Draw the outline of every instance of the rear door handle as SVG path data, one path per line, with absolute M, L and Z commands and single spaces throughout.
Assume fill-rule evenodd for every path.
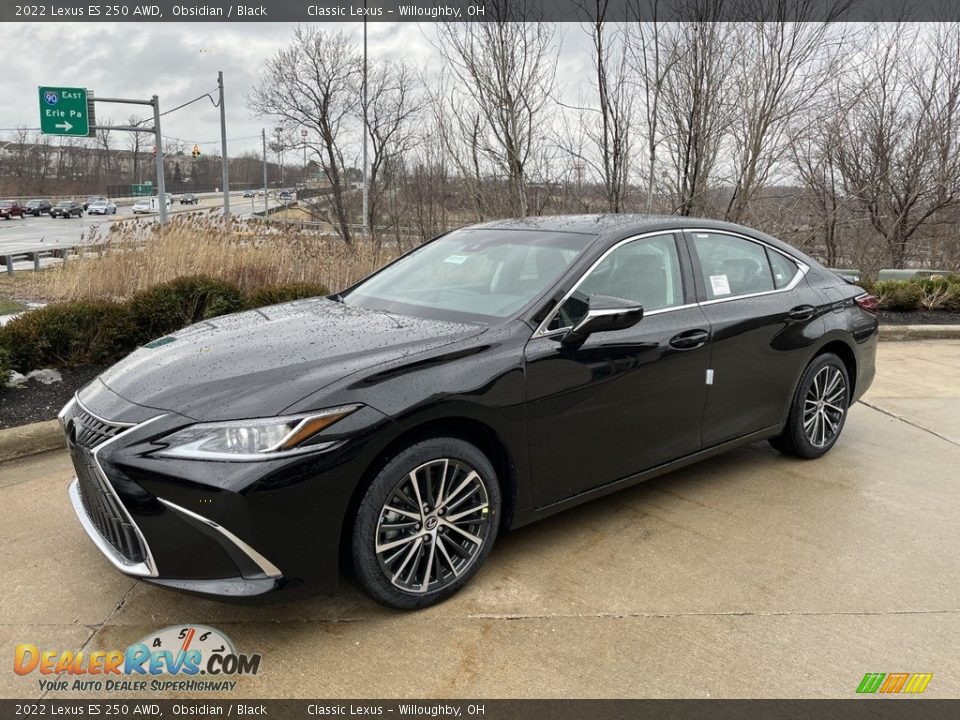
M 788 313 L 788 317 L 793 320 L 802 321 L 810 320 L 814 315 L 816 311 L 815 307 L 811 305 L 802 305 L 792 308 Z
M 669 344 L 673 347 L 677 349 L 685 350 L 698 348 L 705 344 L 709 337 L 709 333 L 705 330 L 701 329 L 686 331 L 677 335 L 670 339 Z

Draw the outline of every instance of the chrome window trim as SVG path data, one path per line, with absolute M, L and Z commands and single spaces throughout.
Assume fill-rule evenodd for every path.
M 583 272 L 578 280 L 556 305 L 548 315 L 541 323 L 531 337 L 531 339 L 552 336 L 569 330 L 574 326 L 568 326 L 552 330 L 547 330 L 548 325 L 559 312 L 559 310 L 591 273 L 612 253 L 623 245 L 639 240 L 667 235 L 671 236 L 676 244 L 678 229 L 647 232 L 626 238 L 618 242 L 609 248 L 588 268 Z M 654 314 L 693 307 L 696 303 L 657 309 L 644 312 L 644 317 Z M 679 249 L 677 249 L 678 261 L 682 263 Z
M 741 239 L 761 246 L 782 256 L 797 266 L 799 270 L 790 283 L 782 288 L 775 288 L 771 290 L 711 299 L 698 302 L 699 305 L 704 306 L 744 299 L 753 298 L 785 292 L 795 289 L 810 270 L 810 266 L 787 253 L 762 240 L 731 231 L 700 228 L 684 228 L 682 231 L 690 234 L 697 233 L 716 234 L 725 235 Z M 698 258 L 696 258 L 694 271 L 702 270 Z
M 99 460 L 99 453 L 108 446 L 124 437 L 132 431 L 143 427 L 166 416 L 159 415 L 142 423 L 134 425 L 127 424 L 127 429 L 90 450 L 94 465 L 100 479 L 112 496 L 137 535 L 146 555 L 144 562 L 132 563 L 117 552 L 92 524 L 87 515 L 86 509 L 82 504 L 77 487 L 79 482 L 76 478 L 68 490 L 75 510 L 83 527 L 98 548 L 117 569 L 127 574 L 142 577 L 157 577 L 158 573 L 156 563 L 146 539 L 106 475 Z M 98 416 L 94 415 L 97 419 L 110 424 L 120 425 L 111 421 L 104 420 Z M 85 406 L 75 398 L 78 404 L 86 410 Z
M 185 508 L 163 498 L 157 499 L 166 506 L 193 519 L 206 525 L 221 535 L 249 558 L 254 564 L 258 566 L 266 577 L 273 579 L 282 577 L 281 571 L 272 563 L 255 549 L 225 528 L 214 521 L 206 517 Z

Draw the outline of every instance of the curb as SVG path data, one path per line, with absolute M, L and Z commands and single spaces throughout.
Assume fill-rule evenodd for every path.
M 960 325 L 881 325 L 879 329 L 879 340 L 904 341 L 934 339 L 960 339 Z
M 65 441 L 57 420 L 51 420 L 0 430 L 0 463 L 24 457 L 45 451 L 65 448 Z

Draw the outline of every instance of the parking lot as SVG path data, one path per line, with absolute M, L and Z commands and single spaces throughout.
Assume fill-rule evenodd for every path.
M 260 675 L 241 678 L 231 697 L 851 697 L 866 672 L 933 672 L 925 697 L 960 696 L 960 475 L 960 341 L 881 342 L 875 385 L 850 415 L 840 444 L 822 460 L 807 462 L 783 458 L 765 444 L 748 447 L 583 506 L 502 537 L 479 576 L 455 599 L 420 613 L 398 613 L 374 605 L 345 581 L 336 595 L 260 608 L 222 604 L 173 593 L 121 576 L 101 557 L 78 524 L 65 494 L 72 473 L 66 451 L 45 454 L 0 466 L 0 647 L 9 664 L 0 679 L 2 697 L 40 697 L 36 673 L 23 679 L 9 671 L 14 645 L 25 641 L 59 651 L 120 649 L 167 625 L 189 622 L 213 626 L 230 636 L 240 652 L 263 654 Z

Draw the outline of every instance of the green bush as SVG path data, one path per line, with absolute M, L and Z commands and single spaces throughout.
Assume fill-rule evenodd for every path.
M 872 292 L 878 299 L 878 306 L 880 310 L 885 310 L 903 312 L 913 311 L 920 308 L 922 293 L 916 281 L 892 281 L 878 281 L 872 285 Z
M 130 351 L 130 338 L 136 335 L 136 328 L 126 307 L 122 304 L 111 301 L 95 300 L 83 300 L 55 304 L 22 314 L 0 329 L 0 348 L 7 350 L 12 367 L 24 373 L 42 367 L 111 363 Z
M 54 304 L 22 314 L 0 329 L 0 386 L 4 383 L 10 368 L 25 372 L 43 367 L 65 367 L 90 364 L 107 364 L 115 362 L 150 340 L 169 334 L 198 321 L 241 310 L 303 298 L 329 294 L 323 285 L 296 283 L 264 286 L 245 296 L 239 288 L 229 283 L 201 276 L 182 278 L 139 292 L 127 301 L 81 300 Z
M 6 348 L 0 347 L 0 388 L 6 387 L 10 373 L 13 369 L 9 352 Z
M 234 284 L 203 276 L 179 278 L 135 294 L 127 303 L 138 331 L 137 340 L 131 349 L 142 343 L 178 330 L 190 324 L 243 309 L 245 301 L 242 291 Z
M 262 286 L 252 291 L 248 296 L 246 306 L 251 309 L 310 297 L 325 296 L 329 294 L 329 290 L 324 285 L 308 283 L 287 283 Z

